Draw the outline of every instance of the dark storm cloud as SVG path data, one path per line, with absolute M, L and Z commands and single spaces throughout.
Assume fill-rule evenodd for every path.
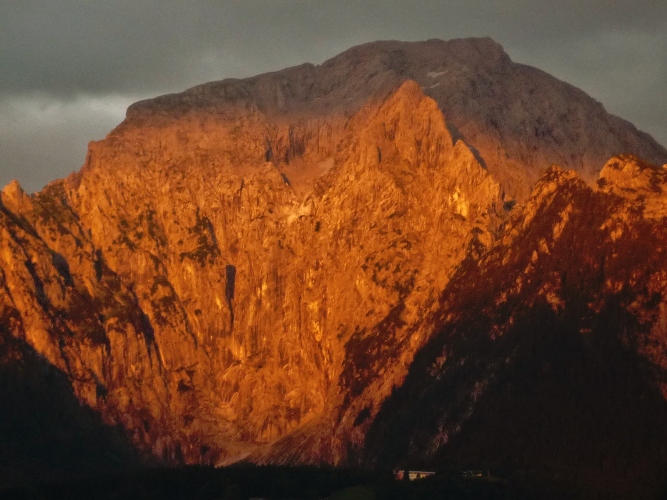
M 225 1 L 123 0 L 95 2 L 88 0 L 21 1 L 0 3 L 0 186 L 15 176 L 32 189 L 77 167 L 83 159 L 87 140 L 101 137 L 122 118 L 123 109 L 131 100 L 185 88 L 209 80 L 250 75 L 308 61 L 318 63 L 351 46 L 378 39 L 416 40 L 488 35 L 499 41 L 514 60 L 531 64 L 580 87 L 605 104 L 608 110 L 625 118 L 667 144 L 667 57 L 667 1 L 569 0 L 561 1 L 511 0 L 499 1 L 389 0 L 367 1 L 349 0 L 231 0 Z
M 559 53 L 556 45 L 599 35 L 634 34 L 640 41 L 643 35 L 663 32 L 667 18 L 667 2 L 573 1 L 547 2 L 519 0 L 493 1 L 380 1 L 254 0 L 216 2 L 193 2 L 162 0 L 92 2 L 88 0 L 5 2 L 0 11 L 0 86 L 4 91 L 19 92 L 38 90 L 59 94 L 150 91 L 200 83 L 199 76 L 243 76 L 308 60 L 318 62 L 354 44 L 381 38 L 420 40 L 430 37 L 493 36 L 506 46 L 528 53 L 538 50 Z M 651 50 L 644 43 L 638 50 Z
M 51 180 L 64 176 L 80 168 L 84 158 L 88 141 L 101 138 L 124 118 L 124 110 L 133 100 L 123 96 L 83 97 L 62 101 L 46 96 L 17 97 L 0 101 L 0 188 L 16 177 L 26 191 L 31 192 L 38 190 Z

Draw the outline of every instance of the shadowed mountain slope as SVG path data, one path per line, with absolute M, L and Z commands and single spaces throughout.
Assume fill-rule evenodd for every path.
M 80 405 L 73 392 L 67 375 L 56 369 L 24 342 L 13 338 L 2 324 L 0 328 L 0 400 L 2 404 L 0 415 L 0 491 L 37 480 L 52 480 L 64 477 L 84 477 L 102 473 L 127 470 L 140 465 L 140 458 L 121 429 L 105 426 L 92 409 Z
M 521 470 L 553 481 L 631 496 L 638 491 L 658 493 L 666 487 L 662 474 L 667 460 L 667 426 L 664 311 L 666 230 L 645 207 L 664 198 L 666 171 L 626 157 L 609 162 L 596 189 L 589 188 L 572 173 L 552 168 L 538 184 L 531 199 L 509 221 L 502 241 L 479 262 L 465 261 L 442 294 L 440 318 L 444 326 L 417 355 L 404 384 L 384 404 L 367 437 L 364 459 L 375 465 L 401 463 L 427 466 L 450 461 L 507 470 Z M 617 188 L 606 180 L 615 177 L 620 184 L 644 176 L 646 197 L 640 205 L 614 194 Z

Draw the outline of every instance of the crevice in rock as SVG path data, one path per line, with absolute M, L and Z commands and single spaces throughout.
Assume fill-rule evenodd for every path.
M 231 317 L 230 322 L 230 332 L 233 332 L 234 322 L 234 309 L 233 304 L 235 288 L 236 272 L 236 267 L 230 264 L 225 266 L 225 296 L 227 304 L 229 308 Z

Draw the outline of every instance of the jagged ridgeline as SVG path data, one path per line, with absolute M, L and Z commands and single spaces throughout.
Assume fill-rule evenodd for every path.
M 635 488 L 658 493 L 667 461 L 667 343 L 666 286 L 667 150 L 582 92 L 534 68 L 516 63 L 490 38 L 409 43 L 379 42 L 355 47 L 318 66 L 308 64 L 247 79 L 215 82 L 131 105 L 125 120 L 102 141 L 91 143 L 83 169 L 29 196 L 14 182 L 3 189 L 0 208 L 0 337 L 7 348 L 0 361 L 10 375 L 27 352 L 54 373 L 64 378 L 70 406 L 73 397 L 110 432 L 109 445 L 127 451 L 125 439 L 145 461 L 167 464 L 230 464 L 241 460 L 270 464 L 317 464 L 441 468 L 448 464 L 503 469 L 582 488 L 624 494 Z

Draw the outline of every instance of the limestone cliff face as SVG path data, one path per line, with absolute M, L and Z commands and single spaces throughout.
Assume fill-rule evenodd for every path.
M 82 172 L 29 198 L 14 184 L 3 190 L 7 308 L 18 320 L 12 328 L 59 368 L 71 374 L 77 395 L 112 423 L 121 423 L 147 451 L 169 460 L 228 462 L 254 452 L 263 457 L 265 445 L 310 423 L 325 433 L 324 441 L 304 448 L 305 460 L 340 462 L 346 455 L 351 431 L 360 412 L 373 412 L 404 375 L 413 352 L 429 335 L 424 321 L 455 267 L 471 249 L 487 245 L 503 211 L 500 188 L 462 139 L 454 143 L 439 108 L 414 82 L 407 82 L 382 101 L 370 102 L 347 120 L 336 147 L 295 148 L 272 138 L 267 118 L 250 109 L 246 119 L 227 119 L 200 114 L 151 127 L 122 126 L 102 143 L 93 144 Z
M 125 120 L 104 140 L 91 144 L 82 170 L 28 197 L 15 182 L 4 188 L 0 200 L 0 333 L 27 344 L 67 376 L 79 401 L 98 412 L 106 424 L 120 425 L 144 455 L 169 463 L 229 463 L 242 459 L 278 463 L 373 463 L 386 426 L 400 387 L 435 387 L 454 341 L 465 352 L 467 335 L 441 332 L 473 331 L 482 338 L 504 338 L 523 310 L 541 304 L 554 314 L 574 315 L 611 306 L 606 297 L 628 290 L 624 311 L 642 327 L 629 327 L 625 346 L 650 364 L 651 380 L 664 390 L 664 318 L 660 261 L 664 171 L 628 155 L 603 163 L 618 152 L 635 153 L 652 162 L 666 160 L 666 150 L 579 91 L 536 70 L 516 64 L 491 40 L 410 43 L 384 42 L 357 47 L 317 67 L 306 65 L 248 79 L 217 82 L 132 105 Z M 467 409 L 454 416 L 438 407 L 441 428 L 424 427 L 425 456 L 430 457 L 468 422 Z M 485 371 L 456 387 L 466 402 L 487 385 Z M 636 262 L 628 275 L 620 270 L 639 244 L 651 249 L 651 263 Z M 616 270 L 590 290 L 578 291 L 602 264 Z M 583 248 L 569 228 L 580 227 L 588 243 Z M 551 169 L 535 184 L 553 161 L 573 170 Z M 385 454 L 394 463 L 414 452 L 402 449 L 405 455 Z M 570 261 L 584 256 L 587 268 Z M 399 418 L 401 432 L 412 427 Z M 438 367 L 426 371 L 424 359 Z

